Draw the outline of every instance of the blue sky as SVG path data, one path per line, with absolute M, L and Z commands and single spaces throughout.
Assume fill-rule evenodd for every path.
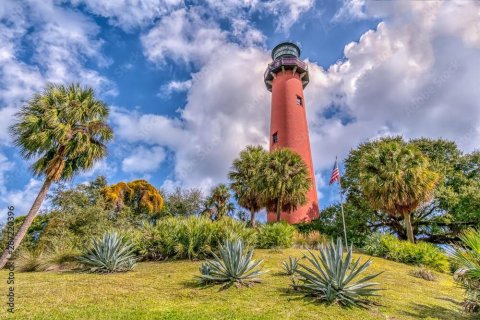
M 97 175 L 105 175 L 111 183 L 145 177 L 158 187 L 169 190 L 176 186 L 197 187 L 207 191 L 215 184 L 226 181 L 226 174 L 233 158 L 248 144 L 268 145 L 270 94 L 264 87 L 262 78 L 272 47 L 284 40 L 293 40 L 302 46 L 302 58 L 309 62 L 311 82 L 305 91 L 313 155 L 321 208 L 336 200 L 336 190 L 326 186 L 336 154 L 343 159 L 359 142 L 386 135 L 401 134 L 408 138 L 423 136 L 453 139 L 467 152 L 477 148 L 480 109 L 478 105 L 480 95 L 476 85 L 480 71 L 480 27 L 478 2 L 420 2 L 416 1 L 368 2 L 360 0 L 330 1 L 323 0 L 223 1 L 138 0 L 133 2 L 118 0 L 105 2 L 89 0 L 54 1 L 27 0 L 17 1 L 6 0 L 0 3 L 0 199 L 1 206 L 15 205 L 21 214 L 28 209 L 42 181 L 32 176 L 25 161 L 20 158 L 5 129 L 13 120 L 13 114 L 32 93 L 40 90 L 48 82 L 64 83 L 77 82 L 94 87 L 97 95 L 112 107 L 110 122 L 115 131 L 115 140 L 109 147 L 109 156 L 91 171 L 78 177 L 74 182 L 86 181 Z M 5 210 L 0 213 L 0 221 L 5 217 Z

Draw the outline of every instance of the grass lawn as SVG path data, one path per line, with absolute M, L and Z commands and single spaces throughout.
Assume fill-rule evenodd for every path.
M 378 279 L 383 289 L 382 296 L 374 300 L 379 304 L 370 310 L 356 309 L 347 309 L 336 306 L 326 306 L 287 290 L 290 281 L 288 276 L 281 275 L 281 262 L 291 255 L 300 257 L 304 251 L 295 249 L 288 249 L 281 252 L 274 252 L 267 250 L 256 250 L 256 258 L 265 258 L 264 266 L 271 271 L 264 278 L 264 282 L 249 288 L 232 288 L 219 292 L 219 286 L 205 288 L 197 287 L 193 277 L 198 274 L 199 262 L 179 261 L 148 263 L 140 263 L 132 273 L 104 275 L 66 272 L 16 273 L 15 298 L 16 313 L 14 317 L 7 315 L 5 303 L 7 271 L 0 271 L 2 303 L 1 318 L 30 319 L 208 319 L 351 319 L 382 319 L 387 320 L 410 319 L 439 319 L 446 320 L 475 319 L 461 312 L 459 304 L 462 300 L 463 291 L 455 286 L 451 276 L 440 274 L 437 282 L 430 282 L 413 277 L 409 273 L 416 268 L 374 257 L 369 272 L 385 271 Z

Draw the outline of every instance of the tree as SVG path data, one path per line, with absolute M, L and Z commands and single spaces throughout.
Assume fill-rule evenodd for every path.
M 428 159 L 430 170 L 435 171 L 439 176 L 439 180 L 435 189 L 433 199 L 415 210 L 411 215 L 413 233 L 416 237 L 428 242 L 439 243 L 450 243 L 458 240 L 459 233 L 470 227 L 480 227 L 480 153 L 462 154 L 455 142 L 441 139 L 420 138 L 406 142 L 400 137 L 385 137 L 378 140 L 363 143 L 351 151 L 345 161 L 345 174 L 342 178 L 342 184 L 346 197 L 345 205 L 356 210 L 348 210 L 348 216 L 355 220 L 357 224 L 362 224 L 373 232 L 380 230 L 387 230 L 395 233 L 401 239 L 408 239 L 402 216 L 393 216 L 383 211 L 373 208 L 364 196 L 359 185 L 360 167 L 360 161 L 367 152 L 382 143 L 394 141 L 404 144 L 410 144 L 418 148 Z
M 264 206 L 261 200 L 257 182 L 261 173 L 262 165 L 269 154 L 260 146 L 247 146 L 240 154 L 238 158 L 233 161 L 232 169 L 229 173 L 229 178 L 231 182 L 230 186 L 239 205 L 249 210 L 250 212 L 250 222 L 251 226 L 255 226 L 255 215 L 257 211 L 261 210 Z
M 0 260 L 0 269 L 4 267 L 14 250 L 18 247 L 42 204 L 52 183 L 72 179 L 76 174 L 89 169 L 99 160 L 105 157 L 107 152 L 106 143 L 113 138 L 113 132 L 106 122 L 109 112 L 108 107 L 101 101 L 95 98 L 93 89 L 75 84 L 67 86 L 59 85 L 48 85 L 42 93 L 35 94 L 16 115 L 17 120 L 10 130 L 15 145 L 20 148 L 21 154 L 27 160 L 36 159 L 31 168 L 35 176 L 44 176 L 45 180 L 33 204 L 17 234 L 14 238 L 12 250 L 5 250 Z
M 376 145 L 363 155 L 360 161 L 359 184 L 362 192 L 373 209 L 386 211 L 390 216 L 403 216 L 409 242 L 415 242 L 411 220 L 412 212 L 431 199 L 440 175 L 430 169 L 428 160 L 417 147 L 396 141 L 388 141 Z
M 177 187 L 173 192 L 166 195 L 165 206 L 162 215 L 171 216 L 182 216 L 197 215 L 201 212 L 204 201 L 203 195 L 201 190 L 196 188 L 188 189 L 184 189 Z
M 119 211 L 128 206 L 136 215 L 143 215 L 154 216 L 159 213 L 160 213 L 164 205 L 164 199 L 158 190 L 152 185 L 145 180 L 135 180 L 127 183 L 121 182 L 104 188 L 102 192 L 107 202 L 111 204 L 115 210 Z
M 218 184 L 212 191 L 210 196 L 206 199 L 205 203 L 205 207 L 204 214 L 209 215 L 212 220 L 219 220 L 225 217 L 235 209 L 234 204 L 230 200 L 231 195 L 228 188 L 225 184 Z
M 311 186 L 311 181 L 308 169 L 302 158 L 296 153 L 290 149 L 282 148 L 269 153 L 261 168 L 261 172 L 257 182 L 260 192 L 261 201 L 265 203 L 268 210 L 276 213 L 277 217 L 277 221 L 280 221 L 281 212 L 291 212 L 295 210 L 299 207 L 306 204 L 307 200 L 306 195 Z

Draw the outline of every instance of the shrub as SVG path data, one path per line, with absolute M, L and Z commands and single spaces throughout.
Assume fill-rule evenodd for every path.
M 363 250 L 368 254 L 373 256 L 384 257 L 386 256 L 387 252 L 387 247 L 383 244 L 382 239 L 385 236 L 379 233 L 373 233 L 365 239 L 365 243 L 363 247 Z
M 282 265 L 283 269 L 284 269 L 286 274 L 289 275 L 294 275 L 294 274 L 297 270 L 300 259 L 297 259 L 299 258 L 289 256 L 289 258 L 288 260 L 283 262 Z
M 392 235 L 382 235 L 374 234 L 366 240 L 367 245 L 364 247 L 364 251 L 368 254 L 382 257 L 391 260 L 403 263 L 421 266 L 429 267 L 437 271 L 443 272 L 448 271 L 449 265 L 448 259 L 441 251 L 441 250 L 432 244 L 421 242 L 414 244 L 407 241 L 399 240 Z
M 352 264 L 352 247 L 347 248 L 346 256 L 344 258 L 342 241 L 338 238 L 336 246 L 333 241 L 329 244 L 321 246 L 318 257 L 311 252 L 304 258 L 309 262 L 308 266 L 300 263 L 296 274 L 299 276 L 297 280 L 293 280 L 293 288 L 298 291 L 302 292 L 309 296 L 313 296 L 322 301 L 329 303 L 337 303 L 344 306 L 366 306 L 370 303 L 365 297 L 376 296 L 376 292 L 381 289 L 376 288 L 377 283 L 368 282 L 380 274 L 368 275 L 358 279 L 363 272 L 370 266 L 372 260 L 368 260 L 360 265 L 360 257 Z
M 144 223 L 139 234 L 134 234 L 136 249 L 144 259 L 151 260 L 158 260 L 170 258 L 181 259 L 198 259 L 211 256 L 211 250 L 215 251 L 219 245 L 223 243 L 227 240 L 241 239 L 247 246 L 254 245 L 256 236 L 255 230 L 247 227 L 245 222 L 237 221 L 227 217 L 217 221 L 212 221 L 205 217 L 189 216 L 191 217 L 179 218 L 170 217 L 158 220 L 155 224 L 148 223 Z
M 56 246 L 45 250 L 41 248 L 30 249 L 26 248 L 22 249 L 15 261 L 16 268 L 21 272 L 49 271 L 53 271 L 69 269 L 73 269 L 78 266 L 77 259 L 79 252 L 68 246 Z
M 45 271 L 47 267 L 45 257 L 42 251 L 38 250 L 34 250 L 24 249 L 19 253 L 18 257 L 15 261 L 15 265 L 17 269 L 21 272 L 26 272 Z
M 256 245 L 259 248 L 263 248 L 267 249 L 272 248 L 287 248 L 292 246 L 294 238 L 295 231 L 294 227 L 284 222 L 280 223 L 274 223 L 262 225 L 258 230 L 257 240 Z
M 259 276 L 266 272 L 257 267 L 263 262 L 263 259 L 258 261 L 252 260 L 253 253 L 253 249 L 246 251 L 243 240 L 237 240 L 231 241 L 227 240 L 224 245 L 219 245 L 219 254 L 218 256 L 214 254 L 214 260 L 209 260 L 201 265 L 199 278 L 201 283 L 224 283 L 223 289 L 233 285 L 238 286 L 250 286 L 251 284 L 261 282 Z
M 86 266 L 93 272 L 102 272 L 107 273 L 129 271 L 135 266 L 135 261 L 132 244 L 116 232 L 109 233 L 105 233 L 102 238 L 93 238 L 91 247 L 79 257 L 79 261 Z
M 431 270 L 427 268 L 423 268 L 423 267 L 413 271 L 412 274 L 413 276 L 419 278 L 429 281 L 436 281 L 437 278 L 434 272 Z
M 294 243 L 297 248 L 302 248 L 317 249 L 323 244 L 328 243 L 329 240 L 327 236 L 323 234 L 316 230 L 312 230 L 311 232 L 305 233 L 299 232 L 295 232 L 294 237 Z

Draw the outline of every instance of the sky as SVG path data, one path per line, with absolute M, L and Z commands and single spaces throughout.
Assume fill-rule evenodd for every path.
M 110 183 L 142 178 L 167 191 L 179 186 L 200 188 L 206 192 L 219 183 L 226 182 L 231 162 L 246 145 L 259 144 L 268 147 L 269 133 L 270 94 L 263 83 L 263 74 L 270 59 L 270 49 L 283 40 L 298 42 L 302 50 L 301 57 L 309 64 L 310 82 L 304 92 L 320 206 L 324 207 L 338 200 L 338 189 L 327 186 L 335 155 L 342 159 L 361 142 L 384 136 L 401 134 L 406 138 L 429 137 L 455 140 L 465 153 L 476 150 L 480 136 L 480 3 L 476 1 L 440 1 L 284 0 L 262 1 L 257 0 L 191 1 L 169 0 L 62 0 L 1 0 L 0 5 L 0 209 L 0 222 L 5 220 L 8 205 L 14 205 L 16 215 L 27 213 L 42 183 L 42 178 L 32 176 L 29 163 L 21 158 L 8 133 L 16 112 L 30 97 L 50 83 L 68 84 L 74 82 L 93 87 L 98 97 L 111 107 L 109 122 L 115 133 L 108 157 L 70 183 L 82 183 L 104 174 Z

